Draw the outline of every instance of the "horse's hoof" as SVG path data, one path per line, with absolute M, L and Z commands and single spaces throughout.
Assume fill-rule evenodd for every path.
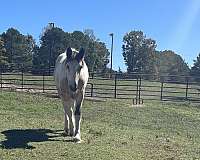
M 79 134 L 78 134 L 73 138 L 74 142 L 79 143 L 81 143 L 81 139 Z
M 80 139 L 75 139 L 75 138 L 72 140 L 76 143 L 79 143 L 77 144 L 84 142 Z
M 67 130 L 63 130 L 65 131 L 61 134 L 65 137 L 70 135 L 69 134 Z
M 75 135 L 72 133 L 70 133 L 69 136 L 72 137 Z
M 80 141 L 75 141 L 75 143 L 79 144 L 83 142 L 82 140 L 78 140 Z

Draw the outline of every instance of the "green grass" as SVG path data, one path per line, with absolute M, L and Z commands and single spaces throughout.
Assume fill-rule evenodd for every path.
M 189 160 L 200 159 L 200 108 L 194 105 L 185 103 L 162 103 L 153 101 L 146 102 L 142 107 L 133 107 L 130 100 L 108 100 L 101 102 L 90 101 L 86 100 L 83 107 L 82 134 L 83 143 L 79 144 L 73 143 L 69 137 L 62 137 L 63 121 L 63 112 L 60 100 L 50 98 L 40 95 L 35 95 L 19 93 L 0 92 L 0 160 L 19 159 L 31 160 L 40 159 L 48 159 L 52 160 L 59 159 L 111 159 L 134 159 L 138 160 L 163 159 L 176 160 L 180 159 Z

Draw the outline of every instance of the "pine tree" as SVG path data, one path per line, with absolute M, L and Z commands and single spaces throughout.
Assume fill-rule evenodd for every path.
M 5 46 L 8 59 L 7 60 L 9 64 L 11 67 L 16 69 L 21 68 L 27 68 L 32 66 L 32 58 L 33 48 L 35 44 L 35 43 L 31 35 L 23 35 L 17 30 L 13 28 L 9 28 L 6 32 L 2 34 L 2 38 Z
M 195 77 L 196 77 L 196 78 L 194 78 L 199 80 L 200 78 L 200 53 L 199 54 L 199 55 L 198 55 L 196 60 L 194 60 L 194 64 L 192 68 L 191 69 L 191 75 Z M 197 78 L 197 77 L 199 77 L 199 78 Z
M 7 58 L 6 55 L 6 50 L 4 46 L 4 43 L 1 37 L 0 38 L 0 68 L 6 67 L 8 64 Z

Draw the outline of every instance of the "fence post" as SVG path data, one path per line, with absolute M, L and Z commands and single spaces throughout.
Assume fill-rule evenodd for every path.
M 139 87 L 138 82 L 139 84 L 138 77 L 137 75 L 137 83 L 136 96 L 136 104 L 138 104 L 138 91 Z
M 91 97 L 93 97 L 93 84 L 91 82 Z
M 189 83 L 188 77 L 186 77 L 186 92 L 185 99 L 188 100 L 188 95 Z
M 115 87 L 114 92 L 115 90 L 114 97 L 116 100 L 117 96 L 117 74 L 115 74 Z
M 21 88 L 23 91 L 24 85 L 24 73 L 22 68 L 21 73 Z
M 0 77 L 1 89 L 3 88 L 2 82 L 3 84 L 2 79 L 2 69 L 0 69 Z
M 91 77 L 92 75 L 92 79 L 94 79 L 94 73 L 93 71 Z
M 139 82 L 139 103 L 140 105 L 141 97 L 141 77 L 140 75 Z
M 161 85 L 161 92 L 160 99 L 162 102 L 163 98 L 163 84 L 164 84 L 162 80 Z
M 44 70 L 43 72 L 43 78 L 42 82 L 44 82 L 42 84 L 43 88 L 42 89 L 44 94 L 45 87 L 44 89 L 45 85 L 45 79 Z

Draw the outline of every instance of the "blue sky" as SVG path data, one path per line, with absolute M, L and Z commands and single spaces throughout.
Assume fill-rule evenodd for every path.
M 107 47 L 110 48 L 111 44 L 111 38 L 108 33 L 114 33 L 114 42 L 113 63 L 114 69 L 118 69 L 119 66 L 124 70 L 126 70 L 121 52 L 122 40 L 124 35 L 131 30 L 142 30 L 148 38 L 156 39 L 157 45 L 157 50 L 165 50 L 167 49 L 172 50 L 181 55 L 186 62 L 191 66 L 194 60 L 200 52 L 200 0 L 55 0 L 5 0 L 1 2 L 0 33 L 4 32 L 10 27 L 14 27 L 24 34 L 31 34 L 38 41 L 43 28 L 50 22 L 54 22 L 56 26 L 62 28 L 64 31 L 71 32 L 75 30 L 93 29 L 97 38 L 106 43 Z

